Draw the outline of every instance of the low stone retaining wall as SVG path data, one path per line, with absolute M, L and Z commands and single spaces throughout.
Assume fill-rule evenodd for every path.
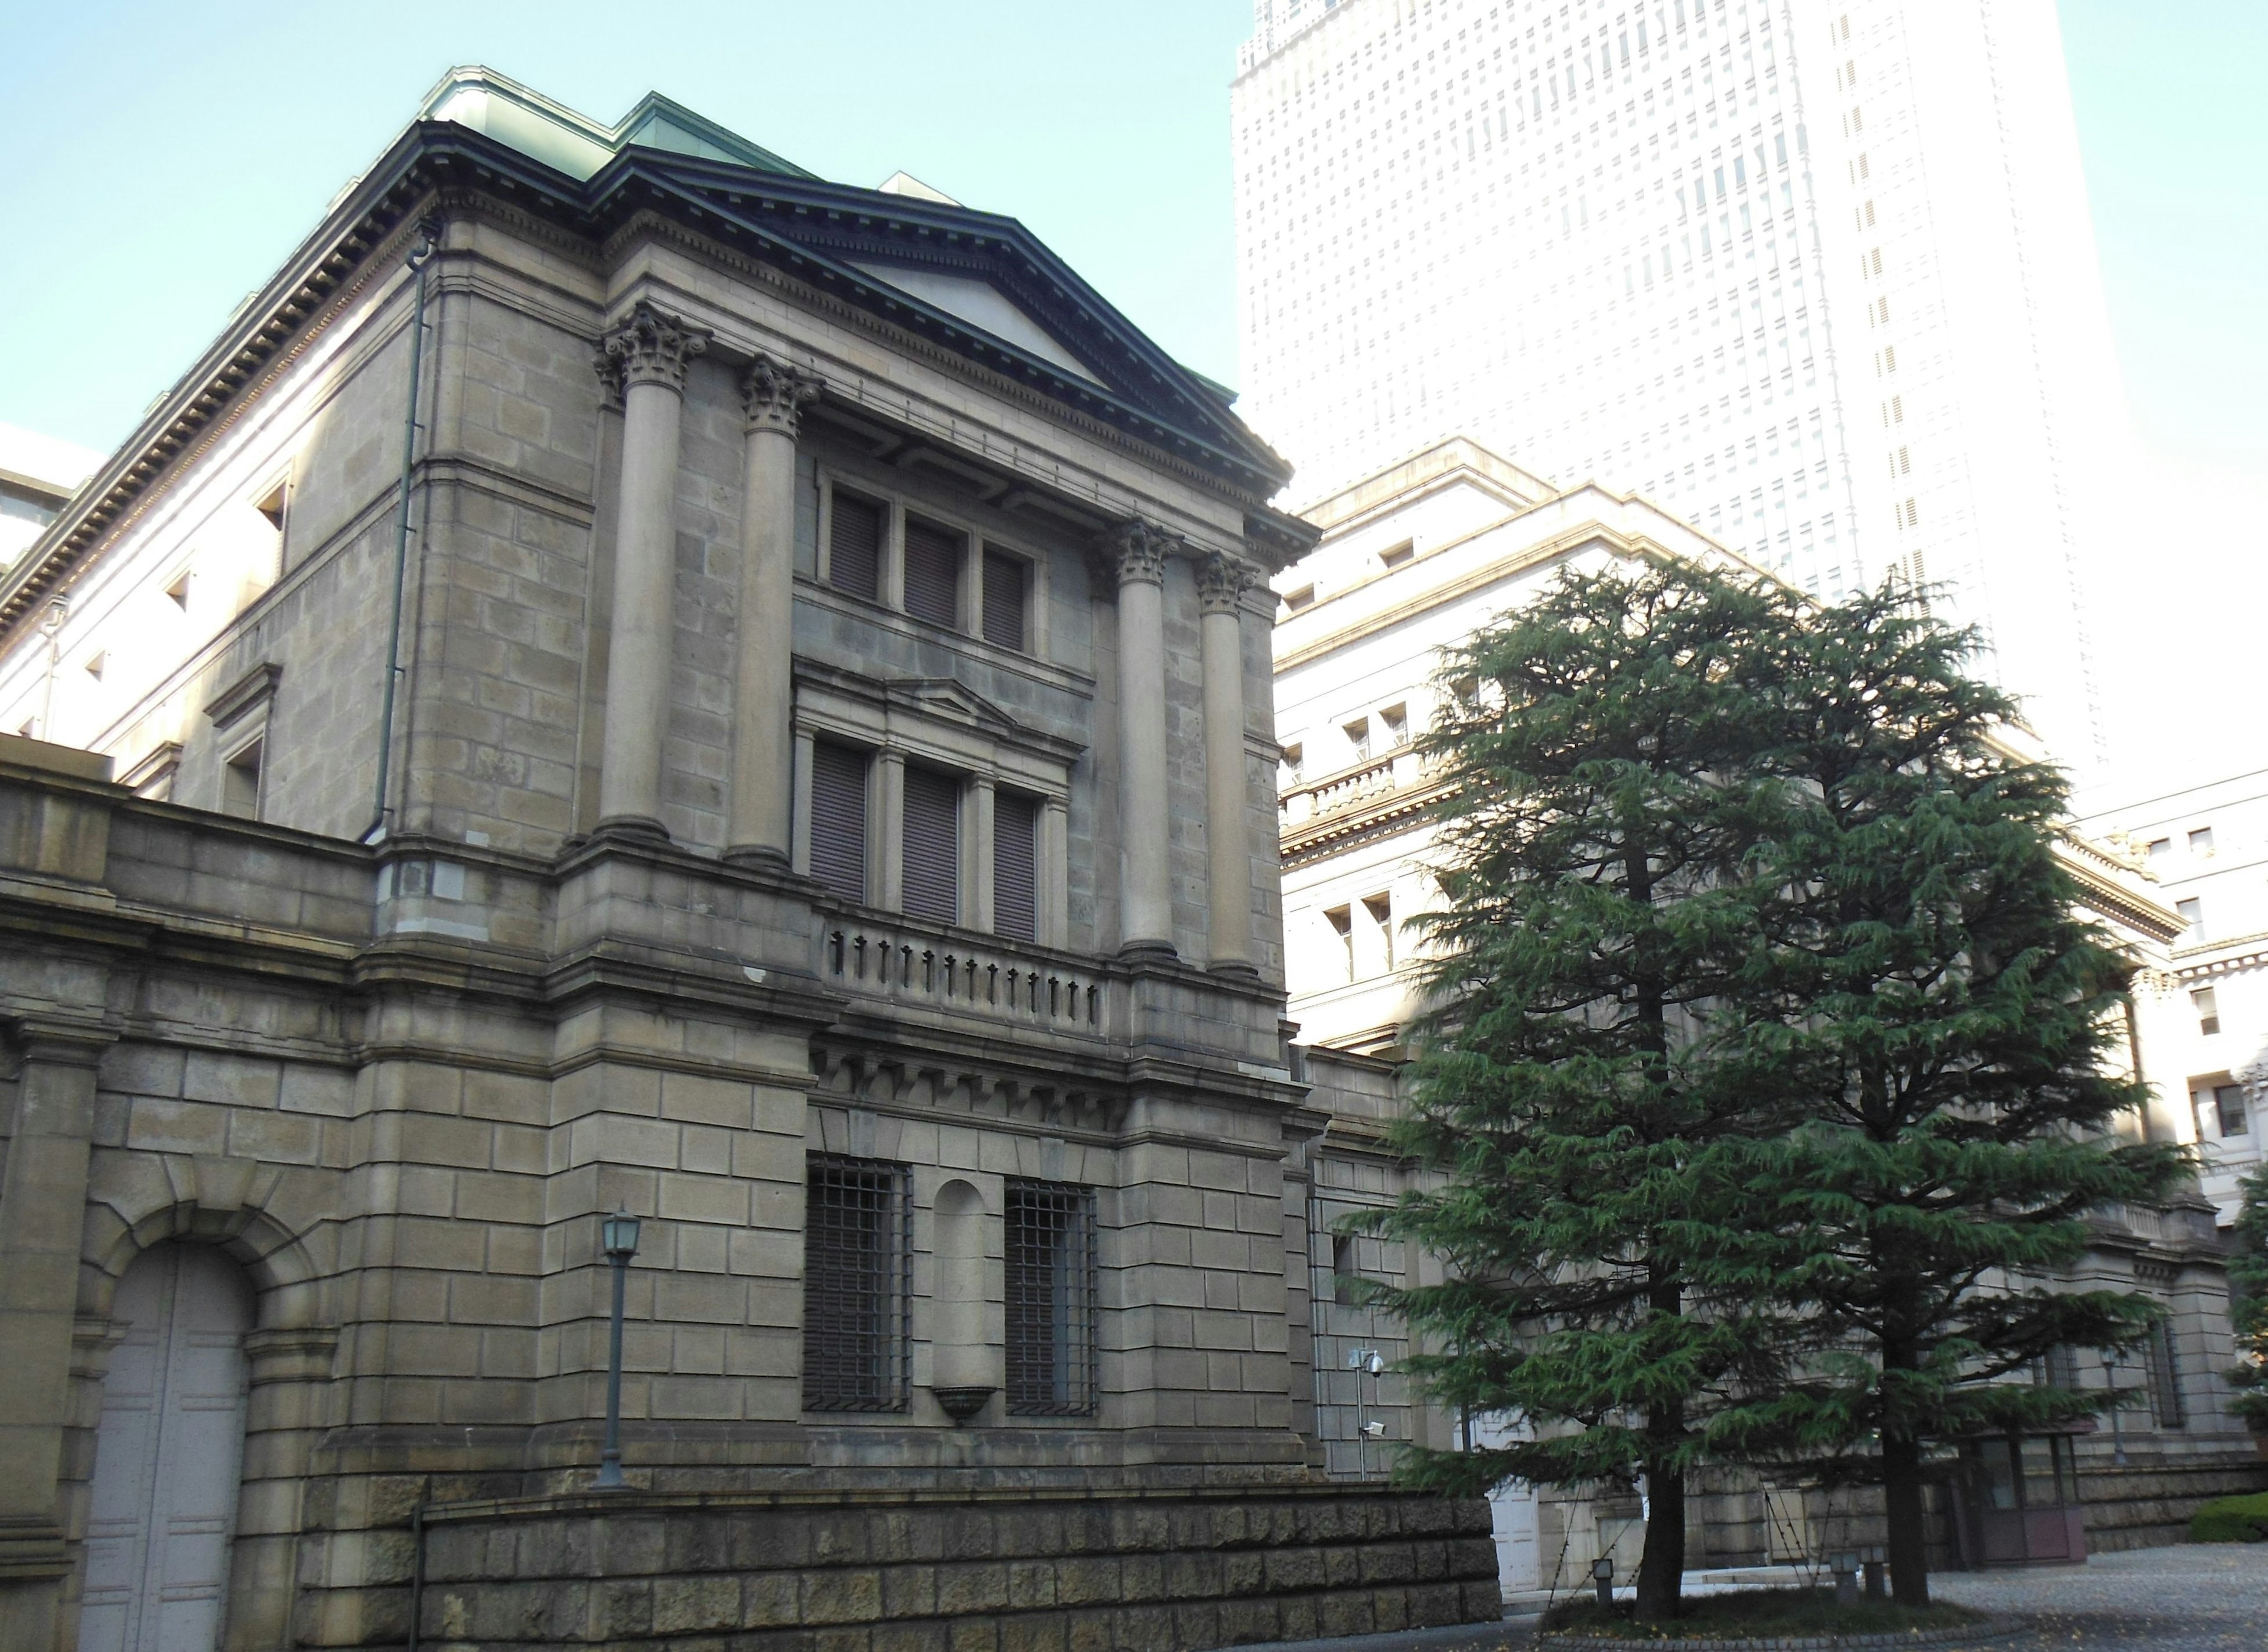
M 2135 1463 L 2121 1468 L 2083 1466 L 2079 1475 L 2087 1542 L 2090 1552 L 2106 1552 L 2186 1542 L 2189 1518 L 2201 1504 L 2218 1497 L 2268 1491 L 2268 1463 L 2257 1456 L 2228 1456 Z
M 664 1495 L 636 1492 L 439 1506 L 427 1516 L 419 1629 L 427 1648 L 533 1651 L 602 1646 L 650 1652 L 1166 1652 L 1499 1619 L 1502 1609 L 1487 1505 L 1355 1486 L 1224 1494 L 847 1496 L 811 1493 Z

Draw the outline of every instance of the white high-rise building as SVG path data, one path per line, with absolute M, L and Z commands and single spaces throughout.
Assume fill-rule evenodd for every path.
M 1901 571 L 1950 587 L 1953 615 L 1983 627 L 1993 667 L 2060 758 L 2084 766 L 2102 756 L 2084 597 L 2095 513 L 2083 490 L 2116 487 L 2112 417 L 2124 407 L 2102 298 L 2053 0 L 1259 0 L 1233 92 L 1245 412 L 1295 462 L 1301 504 L 1453 433 L 1467 433 L 1566 483 L 1591 477 L 1659 499 L 1709 535 L 1824 597 Z

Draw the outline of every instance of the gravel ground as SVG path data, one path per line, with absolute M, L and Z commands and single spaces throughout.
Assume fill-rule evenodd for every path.
M 1998 1614 L 2019 1615 L 2034 1625 L 2035 1634 L 1995 1644 L 1992 1652 L 2057 1652 L 2066 1647 L 2088 1652 L 2268 1652 L 2268 1545 L 2205 1545 L 2132 1551 L 2098 1556 L 2083 1567 L 1937 1575 L 1932 1580 L 1934 1597 Z M 1522 1652 L 1534 1644 L 1534 1607 L 1525 1607 L 1499 1626 L 1477 1625 L 1241 1649 L 1247 1652 Z

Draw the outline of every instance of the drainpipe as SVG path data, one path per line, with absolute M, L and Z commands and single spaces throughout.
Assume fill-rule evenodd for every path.
M 428 218 L 419 225 L 420 245 L 408 254 L 407 266 L 415 276 L 409 371 L 398 498 L 393 590 L 381 712 L 381 725 L 373 819 L 360 838 L 366 843 L 376 840 L 386 830 L 396 695 L 400 675 L 399 646 L 403 611 L 406 570 L 422 361 L 427 267 L 437 250 L 443 226 L 438 219 Z

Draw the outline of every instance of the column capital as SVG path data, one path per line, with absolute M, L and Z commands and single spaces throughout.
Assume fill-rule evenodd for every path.
M 820 395 L 824 382 L 819 376 L 761 355 L 755 358 L 743 376 L 740 387 L 747 432 L 777 431 L 793 439 L 798 435 L 803 408 Z
M 1197 579 L 1201 614 L 1236 613 L 1243 594 L 1259 583 L 1259 575 L 1254 569 L 1236 559 L 1219 551 L 1208 554 L 1198 566 Z
M 45 1065 L 91 1068 L 98 1066 L 103 1055 L 122 1036 L 119 1029 L 103 1023 L 69 1017 L 33 1014 L 15 1020 L 11 1029 L 22 1058 Z
M 1167 558 L 1181 545 L 1177 537 L 1150 523 L 1132 518 L 1105 531 L 1099 542 L 1098 552 L 1116 586 L 1138 583 L 1162 586 Z
M 593 363 L 610 399 L 618 402 L 630 384 L 656 383 L 681 393 L 690 362 L 706 350 L 712 335 L 708 331 L 661 311 L 641 299 L 625 320 L 602 336 Z

